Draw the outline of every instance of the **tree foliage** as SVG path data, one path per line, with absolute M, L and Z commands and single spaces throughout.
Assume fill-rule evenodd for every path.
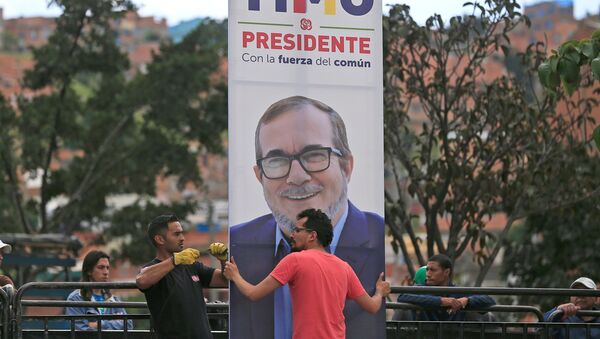
M 57 20 L 57 27 L 47 44 L 33 51 L 35 67 L 24 76 L 24 93 L 19 98 L 16 111 L 0 100 L 0 120 L 2 128 L 0 199 L 0 217 L 3 225 L 16 225 L 20 231 L 30 233 L 59 232 L 70 234 L 74 230 L 84 228 L 106 229 L 107 236 L 126 235 L 138 246 L 142 236 L 134 225 L 118 222 L 136 217 L 136 223 L 146 223 L 152 216 L 140 211 L 177 211 L 183 218 L 198 206 L 189 200 L 164 206 L 154 200 L 157 177 L 175 177 L 180 188 L 191 182 L 201 188 L 202 179 L 199 173 L 197 159 L 204 152 L 220 152 L 227 122 L 225 77 L 217 73 L 226 52 L 226 23 L 207 20 L 178 44 L 163 44 L 145 71 L 130 79 L 128 57 L 117 47 L 113 21 L 134 8 L 130 0 L 54 0 L 53 4 L 62 7 L 63 13 Z M 38 197 L 28 194 L 22 182 L 24 178 L 37 178 L 41 183 Z M 108 203 L 114 196 L 134 196 L 135 203 L 123 209 Z M 114 221 L 115 227 L 107 228 Z
M 518 3 L 506 0 L 488 0 L 480 4 L 465 4 L 472 9 L 472 15 L 451 18 L 447 24 L 438 14 L 429 18 L 424 26 L 418 26 L 411 17 L 407 6 L 393 6 L 384 22 L 385 79 L 385 151 L 391 182 L 386 191 L 386 221 L 394 238 L 392 245 L 404 254 L 412 274 L 415 259 L 422 266 L 427 256 L 441 251 L 455 260 L 469 250 L 481 268 L 474 285 L 480 285 L 500 251 L 513 224 L 529 215 L 590 198 L 598 194 L 599 188 L 574 184 L 582 179 L 574 172 L 570 186 L 557 181 L 556 173 L 573 166 L 572 152 L 586 147 L 586 135 L 582 132 L 590 122 L 590 110 L 596 103 L 591 99 L 571 100 L 559 93 L 555 96 L 536 95 L 536 70 L 546 56 L 542 44 L 532 44 L 524 52 L 511 49 L 509 34 L 516 29 L 529 25 L 528 19 L 520 14 Z M 518 56 L 521 66 L 520 82 L 510 75 L 490 76 L 485 73 L 498 66 L 493 61 L 509 55 Z M 487 225 L 494 216 L 504 216 L 499 233 L 492 232 Z M 425 253 L 420 252 L 422 240 L 417 233 L 421 226 L 426 233 Z M 557 102 L 569 100 L 565 113 L 557 114 Z
M 569 206 L 554 209 L 528 217 L 525 223 L 515 228 L 509 237 L 502 266 L 502 272 L 511 286 L 526 287 L 545 287 L 566 288 L 576 279 L 581 276 L 596 277 L 600 276 L 600 269 L 597 264 L 600 259 L 600 229 L 597 224 L 600 219 L 600 206 L 597 199 L 588 199 L 579 201 Z M 597 158 L 589 157 L 586 152 L 580 150 L 579 154 L 572 155 L 578 160 L 574 167 L 564 169 L 560 178 L 565 184 L 569 184 L 574 171 L 587 182 L 587 186 L 598 186 L 600 182 L 600 163 Z M 565 301 L 564 297 L 560 298 L 543 298 L 541 306 L 547 309 Z M 540 300 L 522 297 L 521 302 L 527 304 L 540 304 Z
M 561 84 L 569 95 L 573 94 L 581 85 L 582 75 L 582 68 L 589 70 L 595 80 L 600 80 L 600 30 L 596 30 L 589 39 L 574 40 L 566 42 L 560 46 L 557 50 L 553 50 L 551 56 L 539 66 L 538 71 L 539 77 L 542 84 L 552 95 L 559 89 Z M 593 132 L 593 140 L 600 151 L 600 126 L 597 126 Z M 596 95 L 600 94 L 600 90 L 595 90 Z
M 579 86 L 581 79 L 581 68 L 586 66 L 590 67 L 591 72 L 596 80 L 600 80 L 600 29 L 592 34 L 591 39 L 584 39 L 580 41 L 575 40 L 569 41 L 561 45 L 557 50 L 553 50 L 551 56 L 539 66 L 538 70 L 541 83 L 547 90 L 554 92 L 561 83 L 569 95 L 573 93 Z
M 511 232 L 510 239 L 507 243 L 502 272 L 512 286 L 535 287 L 552 287 L 563 288 L 570 285 L 572 281 L 581 276 L 600 277 L 600 270 L 597 266 L 600 231 L 598 224 L 600 213 L 599 198 L 575 200 L 574 204 L 531 215 L 524 223 Z M 600 89 L 596 87 L 596 80 L 600 80 L 600 31 L 596 31 L 589 39 L 565 42 L 546 59 L 537 69 L 541 83 L 552 97 L 564 91 L 571 97 L 600 94 Z M 572 165 L 557 172 L 555 179 L 567 185 L 573 185 L 572 181 L 575 176 L 579 182 L 576 187 L 600 187 L 600 162 L 596 154 L 585 147 L 568 153 L 572 160 Z M 564 298 L 544 298 L 541 302 L 542 308 L 548 308 L 565 301 Z M 592 135 L 597 147 L 600 148 L 600 127 L 596 127 Z M 541 301 L 521 296 L 521 302 L 537 304 Z M 597 100 L 593 99 L 587 102 L 597 105 Z

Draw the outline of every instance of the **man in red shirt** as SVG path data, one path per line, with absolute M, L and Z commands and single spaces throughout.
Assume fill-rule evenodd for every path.
M 291 245 L 294 252 L 283 258 L 271 273 L 257 285 L 250 284 L 241 276 L 233 258 L 225 266 L 224 275 L 236 284 L 241 293 L 253 301 L 259 300 L 285 284 L 289 284 L 292 301 L 293 325 L 293 339 L 310 338 L 346 338 L 343 310 L 346 299 L 353 299 L 368 312 L 375 313 L 381 308 L 382 299 L 390 293 L 390 283 L 383 281 L 384 272 L 381 273 L 376 283 L 376 291 L 372 297 L 367 294 L 353 270 L 348 264 L 334 255 L 328 253 L 325 249 L 330 243 L 333 235 L 331 220 L 320 210 L 308 209 L 301 212 L 291 235 Z

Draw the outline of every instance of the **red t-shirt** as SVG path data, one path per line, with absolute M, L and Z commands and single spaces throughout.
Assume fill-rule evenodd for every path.
M 345 338 L 345 325 L 343 311 L 346 299 L 356 299 L 366 293 L 355 273 L 346 262 L 331 254 L 316 250 L 306 250 L 299 252 L 293 253 L 283 258 L 270 275 L 282 284 L 289 284 L 292 302 L 293 320 L 293 339 L 320 339 Z

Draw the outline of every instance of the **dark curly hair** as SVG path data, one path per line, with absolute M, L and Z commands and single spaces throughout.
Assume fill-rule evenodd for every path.
M 311 209 L 313 208 L 304 210 L 298 214 L 297 218 L 298 220 L 306 217 L 308 218 L 305 224 L 306 228 L 316 231 L 318 240 L 323 247 L 327 246 L 331 243 L 333 236 L 333 228 L 331 220 L 325 213 L 320 210 L 315 209 Z

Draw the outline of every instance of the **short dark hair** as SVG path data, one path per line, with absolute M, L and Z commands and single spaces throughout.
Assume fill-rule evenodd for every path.
M 147 229 L 147 233 L 150 240 L 153 245 L 157 248 L 157 245 L 154 239 L 155 235 L 164 235 L 165 231 L 168 230 L 168 224 L 174 222 L 179 222 L 178 217 L 174 214 L 167 214 L 165 215 L 161 215 L 153 219 L 149 224 Z
M 100 259 L 105 258 L 110 260 L 110 256 L 102 251 L 98 251 L 94 250 L 89 252 L 85 257 L 82 264 L 81 281 L 86 282 L 90 282 L 90 276 L 94 268 Z M 84 300 L 91 300 L 91 289 L 87 287 L 81 288 L 81 294 Z M 108 290 L 103 290 L 103 294 L 109 294 Z
M 444 269 L 450 269 L 450 273 L 452 273 L 453 268 L 451 259 L 446 255 L 444 254 L 438 254 L 431 256 L 428 260 L 428 262 L 436 262 Z
M 332 223 L 330 219 L 325 213 L 320 210 L 315 209 L 311 209 L 313 208 L 304 210 L 298 214 L 297 218 L 298 220 L 306 217 L 308 218 L 305 224 L 306 228 L 313 230 L 317 233 L 317 238 L 321 245 L 325 247 L 331 243 L 333 236 L 333 230 Z

